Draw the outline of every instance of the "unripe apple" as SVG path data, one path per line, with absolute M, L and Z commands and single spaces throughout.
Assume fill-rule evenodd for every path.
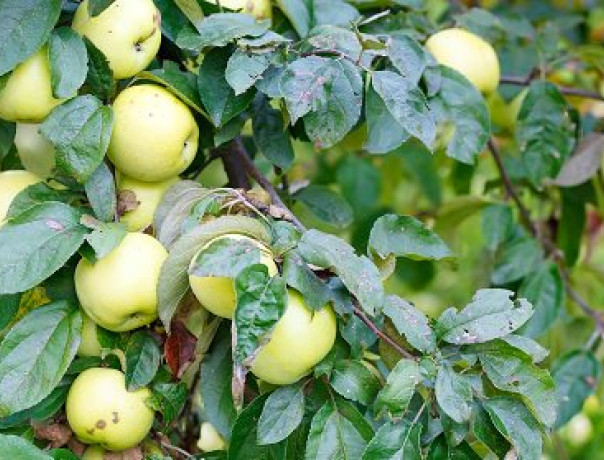
M 89 39 L 106 57 L 116 79 L 123 79 L 131 77 L 146 68 L 156 55 L 160 46 L 161 38 L 160 13 L 151 0 L 116 0 L 100 14 L 94 17 L 90 16 L 88 10 L 88 0 L 84 0 L 78 8 L 74 17 L 72 26 L 75 31 Z
M 54 147 L 39 131 L 40 124 L 33 124 L 17 123 L 14 142 L 21 162 L 27 170 L 43 178 L 48 178 L 52 176 L 55 165 L 55 152 Z
M 250 370 L 259 378 L 269 383 L 280 385 L 292 384 L 311 372 L 312 368 L 324 358 L 332 348 L 335 341 L 337 325 L 335 314 L 330 306 L 326 305 L 319 311 L 312 311 L 305 303 L 301 295 L 295 291 L 290 289 L 288 293 L 288 304 L 284 313 L 277 323 L 267 344 L 261 348 Z
M 104 455 L 105 457 L 106 450 L 104 449 L 100 446 L 96 445 L 92 445 L 86 449 L 82 457 L 82 460 L 104 460 Z
M 486 94 L 493 92 L 499 84 L 500 70 L 498 58 L 492 46 L 479 36 L 459 28 L 450 28 L 439 32 L 431 36 L 426 43 L 426 48 L 440 64 L 453 68 L 465 76 L 480 91 Z
M 5 219 L 12 201 L 21 191 L 30 186 L 42 181 L 42 179 L 28 171 L 20 170 L 12 170 L 8 171 L 0 172 L 0 223 Z
M 210 452 L 222 450 L 225 450 L 226 444 L 224 440 L 212 424 L 208 422 L 201 423 L 200 432 L 200 436 L 197 444 L 198 448 L 205 452 Z
M 233 279 L 226 277 L 203 277 L 197 276 L 191 273 L 197 259 L 213 244 L 219 241 L 229 240 L 234 241 L 248 241 L 260 249 L 260 260 L 257 262 L 264 264 L 267 268 L 270 276 L 275 276 L 278 271 L 271 252 L 266 246 L 254 239 L 243 235 L 235 234 L 229 234 L 213 239 L 202 248 L 191 261 L 189 273 L 189 279 L 192 291 L 203 306 L 215 315 L 225 318 L 232 318 L 236 307 L 236 293 Z
M 230 10 L 237 11 L 249 14 L 259 20 L 272 18 L 272 11 L 271 0 L 220 0 L 220 5 Z M 208 0 L 210 3 L 217 4 L 217 0 Z
M 94 322 L 104 328 L 116 332 L 128 331 L 149 324 L 157 318 L 157 286 L 161 267 L 168 254 L 165 248 L 154 237 L 141 233 L 128 233 L 118 246 L 94 264 L 83 258 L 77 265 L 75 273 L 75 287 L 81 306 Z
M 98 340 L 97 329 L 96 323 L 83 311 L 81 311 L 82 319 L 82 324 L 81 341 L 77 353 L 80 356 L 100 356 L 102 347 Z
M 113 105 L 114 125 L 108 152 L 109 157 L 119 171 L 134 179 L 149 182 L 165 181 L 183 172 L 192 162 L 197 152 L 199 133 L 199 129 L 191 112 L 187 106 L 170 92 L 161 86 L 150 84 L 131 86 L 119 94 Z
M 40 122 L 48 115 L 53 108 L 62 103 L 64 99 L 55 99 L 52 94 L 49 63 L 47 51 L 48 47 L 44 46 L 34 54 L 18 65 L 11 73 L 4 87 L 0 92 L 0 118 L 11 121 L 35 123 Z
M 92 368 L 84 371 L 74 380 L 68 393 L 65 407 L 67 419 L 69 425 L 79 440 L 88 444 L 97 444 L 101 447 L 108 450 L 123 450 L 131 448 L 140 443 L 150 431 L 154 417 L 154 412 L 146 404 L 146 400 L 151 397 L 151 392 L 146 387 L 130 392 L 126 389 L 124 374 L 118 370 L 107 368 Z
M 144 230 L 152 224 L 155 211 L 167 190 L 180 179 L 176 176 L 161 182 L 143 182 L 129 177 L 123 174 L 117 174 L 117 187 L 119 192 L 127 191 L 132 191 L 135 195 L 138 205 L 134 210 L 125 212 L 119 221 L 126 224 L 129 231 L 134 232 Z

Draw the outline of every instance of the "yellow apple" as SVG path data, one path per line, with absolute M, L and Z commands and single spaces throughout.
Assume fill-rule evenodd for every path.
M 261 348 L 250 370 L 259 378 L 269 383 L 279 385 L 285 385 L 293 383 L 311 372 L 312 368 L 326 356 L 334 344 L 337 326 L 335 314 L 330 306 L 326 305 L 319 311 L 313 311 L 305 304 L 301 295 L 295 291 L 290 289 L 288 293 L 288 304 L 284 314 L 277 323 L 267 344 Z
M 237 11 L 249 14 L 259 20 L 272 18 L 272 11 L 271 0 L 220 0 L 220 5 L 230 10 Z M 217 0 L 208 0 L 209 3 L 217 4 Z
M 116 332 L 128 331 L 149 324 L 157 318 L 157 285 L 162 264 L 167 257 L 167 251 L 156 239 L 149 235 L 141 233 L 129 233 L 115 249 L 94 264 L 83 258 L 78 264 L 75 273 L 75 287 L 81 306 L 94 322 L 104 328 Z
M 84 371 L 74 380 L 68 393 L 65 408 L 68 423 L 79 440 L 88 444 L 96 444 L 108 450 L 124 450 L 135 446 L 141 442 L 150 431 L 154 417 L 154 411 L 146 405 L 146 401 L 151 397 L 151 393 L 146 387 L 130 392 L 126 389 L 124 374 L 118 370 L 107 368 L 92 368 Z
M 11 203 L 16 196 L 23 190 L 29 186 L 42 181 L 41 178 L 30 172 L 22 170 L 13 170 L 9 171 L 0 172 L 0 222 L 5 219 Z
M 80 356 L 100 356 L 102 347 L 98 340 L 97 329 L 97 324 L 83 311 L 81 311 L 82 319 L 83 320 L 82 325 L 81 341 L 77 353 Z
M 167 190 L 179 180 L 177 176 L 161 182 L 143 182 L 129 177 L 123 174 L 117 174 L 117 187 L 119 192 L 131 191 L 135 194 L 138 205 L 134 210 L 126 212 L 119 220 L 126 224 L 129 231 L 140 231 L 145 229 L 152 224 L 155 211 Z
M 236 305 L 236 293 L 233 279 L 226 277 L 201 277 L 191 274 L 191 270 L 199 256 L 203 254 L 205 250 L 218 241 L 224 240 L 241 241 L 241 240 L 248 241 L 259 248 L 261 253 L 259 263 L 263 264 L 267 267 L 270 276 L 275 276 L 278 271 L 274 261 L 273 256 L 269 249 L 261 243 L 247 236 L 236 234 L 229 234 L 213 239 L 202 248 L 191 261 L 189 273 L 189 280 L 193 292 L 202 305 L 209 311 L 218 316 L 225 318 L 232 318 Z
M 39 131 L 40 124 L 35 124 L 17 123 L 14 142 L 22 164 L 29 171 L 43 178 L 48 178 L 52 176 L 55 165 L 54 147 Z
M 106 450 L 101 447 L 97 445 L 93 445 L 93 446 L 88 447 L 85 451 L 82 457 L 82 460 L 104 460 L 105 456 Z
M 486 94 L 493 92 L 499 84 L 500 70 L 498 58 L 492 46 L 479 36 L 459 28 L 450 28 L 439 32 L 431 36 L 426 43 L 426 47 L 439 63 L 454 69 L 463 74 L 480 91 Z
M 226 444 L 224 440 L 212 424 L 208 422 L 201 423 L 200 432 L 200 436 L 197 444 L 198 448 L 205 452 L 210 452 L 222 450 L 225 450 Z
M 5 86 L 0 92 L 0 118 L 10 121 L 37 123 L 42 121 L 50 112 L 53 108 L 62 103 L 64 99 L 55 99 L 52 94 L 47 47 L 43 46 L 40 50 L 18 65 L 12 72 Z
M 106 57 L 116 79 L 123 79 L 131 77 L 147 67 L 156 55 L 161 41 L 160 13 L 151 0 L 117 0 L 95 17 L 90 16 L 88 10 L 88 0 L 84 0 L 78 8 L 74 17 L 72 27 L 75 31 L 89 39 Z
M 183 172 L 192 162 L 197 152 L 199 129 L 189 108 L 169 91 L 159 85 L 146 84 L 129 87 L 119 94 L 113 105 L 114 125 L 108 152 L 109 157 L 118 170 L 130 177 L 141 181 L 154 182 L 167 180 Z

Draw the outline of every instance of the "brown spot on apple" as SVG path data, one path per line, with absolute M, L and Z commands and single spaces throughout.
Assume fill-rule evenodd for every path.
M 113 417 L 112 418 L 112 422 L 115 424 L 119 423 L 119 413 L 114 411 L 115 412 L 112 412 Z
M 95 425 L 96 427 L 97 428 L 102 430 L 102 429 L 106 428 L 107 424 L 105 420 L 101 419 L 97 421 Z

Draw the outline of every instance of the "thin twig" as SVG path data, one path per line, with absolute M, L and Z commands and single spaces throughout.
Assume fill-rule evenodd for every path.
M 181 448 L 173 445 L 161 439 L 160 443 L 163 448 L 176 452 L 180 454 L 186 458 L 193 458 L 193 455 Z
M 563 94 L 597 100 L 604 101 L 604 96 L 597 92 L 578 88 L 556 85 L 559 91 Z M 500 77 L 500 84 L 508 84 L 518 86 L 529 86 L 534 77 L 530 74 L 529 77 L 509 76 L 504 75 Z

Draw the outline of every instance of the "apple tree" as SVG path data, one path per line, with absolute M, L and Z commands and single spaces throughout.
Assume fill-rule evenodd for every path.
M 305 459 L 386 460 L 601 458 L 604 409 L 600 408 L 604 289 L 604 176 L 601 169 L 604 139 L 604 10 L 591 1 L 285 0 L 0 0 L 0 458 L 41 459 Z

